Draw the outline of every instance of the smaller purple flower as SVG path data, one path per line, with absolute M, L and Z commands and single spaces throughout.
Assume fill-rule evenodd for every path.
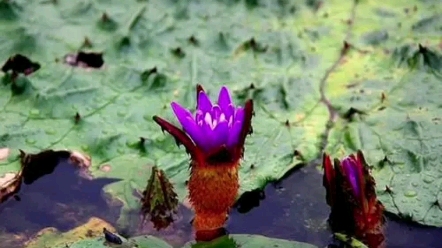
M 216 153 L 223 149 L 229 152 L 231 157 L 235 157 L 241 156 L 246 135 L 251 131 L 251 120 L 253 109 L 253 101 L 247 100 L 245 107 L 235 106 L 227 87 L 223 86 L 220 90 L 218 97 L 217 102 L 212 102 L 201 86 L 197 86 L 197 107 L 194 113 L 175 102 L 171 102 L 172 109 L 184 132 L 177 131 L 175 126 L 160 118 L 155 115 L 154 119 L 161 127 L 170 133 L 191 152 L 196 149 L 206 154 Z
M 358 199 L 360 197 L 362 192 L 361 191 L 360 183 L 362 179 L 361 176 L 362 178 L 361 166 L 356 159 L 352 156 L 348 156 L 341 161 L 342 167 L 352 188 L 353 192 Z
M 379 247 L 384 242 L 383 227 L 385 220 L 383 213 L 385 209 L 383 205 L 377 198 L 374 178 L 370 174 L 369 168 L 362 151 L 358 150 L 356 154 L 351 154 L 341 160 L 337 159 L 332 160 L 329 155 L 323 154 L 323 165 L 324 169 L 323 184 L 326 190 L 326 201 L 332 210 L 329 217 L 329 223 L 333 232 L 338 232 L 353 236 L 364 242 L 369 247 Z

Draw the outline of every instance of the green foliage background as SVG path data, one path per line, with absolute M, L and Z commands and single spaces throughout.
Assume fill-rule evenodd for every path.
M 441 147 L 441 58 L 442 8 L 437 0 L 392 1 L 344 0 L 269 1 L 253 0 L 176 1 L 172 0 L 126 1 L 108 0 L 4 1 L 0 2 L 0 59 L 5 61 L 10 56 L 20 53 L 41 64 L 41 69 L 28 77 L 20 76 L 13 87 L 6 75 L 0 88 L 0 146 L 12 148 L 15 153 L 0 165 L 0 174 L 19 170 L 18 149 L 34 153 L 46 149 L 66 149 L 80 151 L 92 157 L 91 173 L 95 177 L 110 177 L 124 179 L 106 187 L 105 191 L 124 203 L 119 224 L 126 225 L 126 212 L 140 206 L 131 192 L 144 188 L 152 165 L 158 165 L 171 179 L 182 202 L 186 194 L 185 182 L 188 177 L 188 157 L 184 150 L 177 147 L 171 137 L 163 134 L 151 118 L 156 114 L 175 122 L 169 105 L 172 100 L 191 108 L 195 107 L 194 90 L 196 83 L 202 84 L 213 98 L 222 84 L 229 86 L 237 103 L 241 104 L 247 98 L 254 98 L 257 116 L 253 119 L 254 134 L 247 139 L 245 158 L 241 168 L 241 192 L 264 186 L 268 180 L 279 178 L 301 162 L 308 162 L 320 157 L 323 150 L 338 158 L 362 148 L 373 169 L 380 199 L 388 211 L 422 224 L 442 227 L 442 213 L 439 200 L 441 169 L 439 151 Z M 102 69 L 73 68 L 63 63 L 64 56 L 80 50 L 102 52 L 105 64 Z M 77 125 L 73 119 L 78 112 L 82 120 Z M 108 172 L 101 169 L 105 165 L 112 169 Z M 346 115 L 352 107 L 356 114 Z M 140 137 L 147 141 L 140 147 Z

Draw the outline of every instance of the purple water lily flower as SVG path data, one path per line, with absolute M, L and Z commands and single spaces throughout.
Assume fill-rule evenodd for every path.
M 176 102 L 172 102 L 171 106 L 178 120 L 181 124 L 185 132 L 190 136 L 197 146 L 201 148 L 205 151 L 209 151 L 224 145 L 228 148 L 234 147 L 239 141 L 240 135 L 244 120 L 244 110 L 241 106 L 236 108 L 232 102 L 230 94 L 227 87 L 222 87 L 220 91 L 217 104 L 213 104 L 205 92 L 201 90 L 198 94 L 197 105 L 197 109 L 194 116 L 189 110 L 184 108 Z
M 175 137 L 181 143 L 185 146 L 191 155 L 196 156 L 198 152 L 211 156 L 226 150 L 230 158 L 238 158 L 242 155 L 245 138 L 251 130 L 251 121 L 253 109 L 253 104 L 252 100 L 248 100 L 244 107 L 236 107 L 232 101 L 231 96 L 227 87 L 223 86 L 220 90 L 217 102 L 215 103 L 210 100 L 208 96 L 199 84 L 197 87 L 197 107 L 194 114 L 189 110 L 183 107 L 178 103 L 172 101 L 171 106 L 176 116 L 182 127 L 182 131 L 159 117 L 154 116 L 154 120 L 165 130 Z

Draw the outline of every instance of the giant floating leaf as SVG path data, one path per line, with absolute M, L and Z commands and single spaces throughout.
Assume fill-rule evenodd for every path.
M 206 242 L 200 243 L 190 242 L 182 248 L 218 248 L 229 247 L 233 248 L 237 247 L 246 248 L 264 248 L 268 247 L 291 248 L 316 248 L 317 246 L 311 244 L 300 242 L 266 237 L 261 235 L 253 235 L 237 234 L 233 234 L 235 235 L 224 236 L 210 242 Z
M 0 146 L 11 148 L 14 152 L 6 163 L 0 164 L 0 175 L 19 171 L 17 148 L 32 154 L 44 149 L 68 149 L 88 154 L 92 160 L 91 172 L 93 177 L 115 177 L 123 180 L 106 187 L 105 191 L 124 203 L 123 213 L 140 207 L 139 200 L 132 195 L 134 190 L 144 188 L 152 166 L 156 165 L 163 170 L 174 184 L 181 202 L 186 196 L 185 182 L 188 177 L 188 156 L 183 149 L 178 148 L 171 137 L 163 134 L 151 118 L 156 114 L 174 121 L 169 102 L 177 101 L 188 107 L 195 106 L 195 84 L 201 83 L 212 97 L 223 84 L 228 85 L 232 91 L 236 102 L 240 105 L 248 96 L 255 100 L 256 116 L 253 120 L 254 134 L 247 139 L 245 159 L 240 170 L 241 192 L 262 186 L 269 179 L 277 179 L 303 160 L 310 160 L 318 156 L 320 143 L 328 118 L 327 107 L 321 103 L 320 86 L 336 58 L 346 34 L 345 20 L 351 17 L 352 1 L 278 1 L 274 2 L 254 1 L 175 1 L 169 0 L 129 1 L 71 1 L 67 0 L 47 1 L 10 1 L 0 1 L 0 59 L 11 63 L 3 68 L 13 74 L 4 75 L 0 90 L 1 131 Z M 27 62 L 29 68 L 15 68 L 17 59 Z M 119 223 L 127 224 L 124 213 Z
M 59 248 L 66 248 L 64 247 L 77 248 L 92 247 L 101 248 L 118 246 L 122 248 L 143 247 L 171 248 L 171 246 L 162 240 L 152 236 L 143 236 L 127 239 L 118 236 L 123 243 L 119 244 L 111 243 L 105 239 L 103 232 L 103 227 L 114 231 L 114 228 L 102 220 L 97 218 L 91 218 L 88 222 L 83 225 L 64 233 L 59 232 L 53 228 L 48 228 L 44 229 L 40 232 L 32 239 L 25 244 L 26 248 L 48 247 Z
M 440 43 L 442 6 L 436 1 L 420 1 L 406 2 L 398 1 L 386 1 L 379 6 L 372 1 L 358 1 L 354 10 L 355 15 L 349 30 L 349 49 L 338 62 L 337 66 L 328 78 L 326 93 L 327 97 L 344 118 L 339 118 L 332 129 L 327 150 L 337 156 L 342 156 L 358 149 L 363 150 L 369 163 L 374 166 L 373 173 L 377 184 L 378 196 L 388 211 L 408 219 L 427 225 L 442 226 L 441 190 L 442 166 L 441 162 L 442 134 L 441 117 L 442 93 L 442 56 Z

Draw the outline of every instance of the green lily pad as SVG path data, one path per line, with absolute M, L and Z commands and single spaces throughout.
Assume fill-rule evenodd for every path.
M 365 244 L 358 240 L 353 237 L 348 237 L 347 235 L 340 233 L 335 233 L 334 235 L 336 239 L 341 241 L 348 245 L 352 248 L 368 248 Z
M 222 85 L 229 86 L 237 104 L 242 104 L 246 98 L 253 98 L 256 106 L 256 117 L 252 120 L 254 134 L 247 139 L 245 155 L 240 172 L 240 193 L 262 187 L 270 180 L 278 179 L 301 162 L 316 159 L 328 119 L 327 107 L 320 103 L 321 95 L 320 90 L 321 80 L 335 59 L 346 34 L 342 20 L 350 17 L 352 4 L 332 1 L 323 4 L 319 10 L 315 4 L 283 1 L 270 5 L 255 1 L 128 1 L 27 1 L 0 1 L 0 60 L 11 62 L 3 68 L 28 74 L 27 68 L 13 68 L 16 53 L 26 57 L 34 72 L 28 76 L 11 74 L 4 75 L 0 89 L 0 120 L 2 124 L 0 146 L 10 148 L 12 154 L 0 166 L 0 175 L 19 171 L 18 148 L 33 154 L 45 149 L 65 149 L 89 155 L 93 161 L 89 169 L 93 177 L 111 177 L 123 180 L 105 187 L 105 191 L 124 204 L 119 224 L 128 225 L 125 213 L 140 207 L 140 200 L 133 196 L 133 190 L 143 190 L 154 164 L 163 170 L 174 185 L 181 202 L 187 194 L 185 184 L 188 177 L 188 156 L 183 149 L 178 148 L 171 137 L 162 133 L 152 119 L 155 114 L 175 122 L 169 103 L 176 100 L 188 108 L 195 106 L 195 85 L 200 83 L 213 98 Z
M 358 1 L 355 18 L 350 29 L 349 49 L 343 56 L 339 64 L 328 78 L 326 94 L 331 103 L 340 114 L 331 130 L 326 151 L 337 157 L 341 157 L 360 149 L 364 151 L 367 160 L 373 167 L 373 175 L 376 181 L 378 197 L 385 206 L 387 211 L 409 220 L 432 226 L 442 226 L 442 213 L 440 193 L 440 180 L 442 173 L 440 150 L 442 146 L 441 108 L 442 104 L 441 94 L 442 90 L 441 64 L 442 50 L 439 37 L 441 33 L 440 22 L 436 21 L 440 16 L 441 6 L 434 1 L 417 1 L 413 2 L 389 1 L 381 6 L 376 5 L 368 1 Z M 374 34 L 380 28 L 388 33 L 388 39 L 373 43 L 373 37 L 367 38 L 368 33 Z M 378 18 L 368 18 L 377 12 Z
M 142 248 L 148 248 L 152 247 L 165 248 L 172 248 L 172 246 L 160 239 L 153 236 L 147 235 L 149 236 L 143 236 L 131 238 L 127 240 L 123 238 L 121 238 L 123 242 L 121 245 L 117 244 L 113 244 L 108 242 L 106 242 L 104 238 L 98 238 L 81 240 L 77 242 L 70 244 L 68 248 L 83 248 L 87 247 L 102 248 L 116 247 L 123 248 L 135 248 L 133 247 Z M 67 245 L 61 245 L 53 248 L 65 248 Z
M 146 247 L 171 248 L 171 246 L 161 239 L 148 235 L 144 236 L 134 237 L 126 239 L 114 233 L 123 243 L 119 244 L 111 243 L 105 239 L 103 232 L 103 228 L 105 228 L 112 232 L 116 230 L 108 223 L 98 218 L 91 218 L 89 221 L 82 225 L 64 233 L 61 233 L 57 230 L 53 228 L 47 228 L 42 230 L 31 240 L 25 243 L 25 248 L 49 247 L 60 248 L 71 247 L 69 248 L 102 247 L 119 247 L 124 248 L 141 247 L 139 248 Z
M 224 236 L 220 238 L 214 240 L 210 242 L 199 243 L 191 242 L 183 246 L 183 248 L 218 248 L 227 247 L 256 248 L 276 247 L 283 248 L 316 248 L 317 246 L 311 244 L 300 242 L 286 240 L 266 237 L 261 235 L 259 235 L 233 234 L 235 235 Z

